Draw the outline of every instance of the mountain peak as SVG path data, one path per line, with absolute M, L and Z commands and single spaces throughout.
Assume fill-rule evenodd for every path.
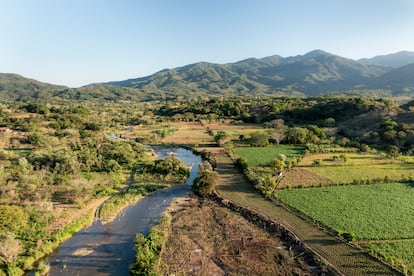
M 303 57 L 310 58 L 321 56 L 328 56 L 332 55 L 332 54 L 322 50 L 318 49 L 311 51 L 307 53 L 304 55 L 303 56 Z

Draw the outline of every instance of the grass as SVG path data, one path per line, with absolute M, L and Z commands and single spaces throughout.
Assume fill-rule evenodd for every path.
M 234 148 L 235 153 L 241 157 L 247 158 L 249 166 L 270 166 L 272 160 L 280 154 L 286 155 L 288 159 L 302 157 L 304 151 L 304 147 L 291 146 L 281 145 L 279 146 L 257 147 L 238 147 Z
M 134 203 L 142 197 L 150 192 L 167 187 L 168 185 L 164 184 L 144 183 L 146 184 L 138 183 L 133 184 L 125 190 L 117 194 L 112 197 L 107 201 L 103 205 L 100 210 L 100 219 L 104 222 L 110 221 L 117 213 L 129 205 Z
M 367 248 L 384 259 L 386 261 L 390 263 L 394 266 L 399 267 L 406 273 L 409 271 L 414 272 L 414 241 L 397 241 L 399 242 L 375 243 L 371 243 L 366 245 Z
M 73 236 L 76 232 L 92 223 L 94 212 L 90 212 L 75 221 L 67 225 L 63 228 L 51 234 L 48 240 L 46 240 L 41 247 L 33 250 L 32 251 L 30 256 L 20 256 L 18 260 L 18 265 L 24 270 L 31 270 L 36 261 L 51 253 L 57 249 L 62 242 L 68 239 Z
M 414 214 L 412 211 L 412 202 L 414 202 L 414 187 L 406 184 L 382 184 L 358 186 L 357 185 L 304 189 L 284 190 L 277 193 L 277 197 L 284 202 L 340 233 L 354 233 L 357 239 L 395 239 L 414 238 L 414 234 L 412 230 L 414 227 Z
M 347 166 L 326 166 L 308 167 L 307 169 L 312 172 L 322 176 L 330 179 L 336 183 L 351 183 L 355 180 L 363 180 L 384 179 L 395 180 L 395 181 L 412 178 L 414 177 L 414 164 L 403 164 L 396 164 L 362 165 L 356 166 L 351 165 Z
M 371 154 L 349 153 L 319 153 L 317 154 L 310 154 L 303 157 L 299 165 L 302 166 L 312 166 L 314 160 L 318 159 L 323 161 L 324 165 L 328 166 L 331 165 L 335 166 L 336 165 L 364 165 L 373 164 L 396 163 L 402 163 L 397 160 L 393 160 L 384 156 L 377 154 Z M 344 154 L 348 159 L 348 161 L 344 163 L 342 160 L 334 160 L 333 157 L 335 156 L 339 156 Z

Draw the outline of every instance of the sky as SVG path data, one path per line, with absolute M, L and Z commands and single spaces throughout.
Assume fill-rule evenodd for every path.
M 14 73 L 45 82 L 76 87 L 98 82 L 115 81 L 146 76 L 166 68 L 172 68 L 203 61 L 218 63 L 236 62 L 251 57 L 259 58 L 278 54 L 285 57 L 304 54 L 315 49 L 319 49 L 345 57 L 354 59 L 398 52 L 403 50 L 414 51 L 414 1 L 410 0 L 0 0 L 0 73 Z

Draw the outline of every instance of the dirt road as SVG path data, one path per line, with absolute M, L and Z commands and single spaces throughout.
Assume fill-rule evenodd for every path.
M 276 203 L 266 199 L 258 193 L 238 170 L 234 168 L 232 160 L 223 152 L 212 149 L 216 154 L 217 161 L 218 165 L 216 170 L 220 175 L 221 179 L 221 183 L 217 188 L 220 195 L 244 207 L 254 211 L 268 218 L 277 223 L 282 225 L 301 240 L 313 251 L 320 256 L 329 264 L 335 268 L 344 275 L 402 275 L 400 273 L 389 266 L 377 260 L 362 250 L 347 244 L 341 241 L 331 234 L 317 225 L 309 222 L 280 206 Z

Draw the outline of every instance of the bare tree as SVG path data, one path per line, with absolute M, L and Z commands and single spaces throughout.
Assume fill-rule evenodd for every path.
M 271 125 L 273 128 L 272 133 L 271 131 L 271 136 L 275 141 L 278 146 L 282 140 L 286 137 L 286 133 L 287 127 L 288 126 L 284 125 L 284 120 L 282 119 L 276 119 L 271 121 Z
M 21 253 L 23 248 L 22 247 L 19 240 L 11 233 L 7 232 L 0 235 L 0 261 L 7 264 L 13 263 L 17 258 L 17 256 Z

